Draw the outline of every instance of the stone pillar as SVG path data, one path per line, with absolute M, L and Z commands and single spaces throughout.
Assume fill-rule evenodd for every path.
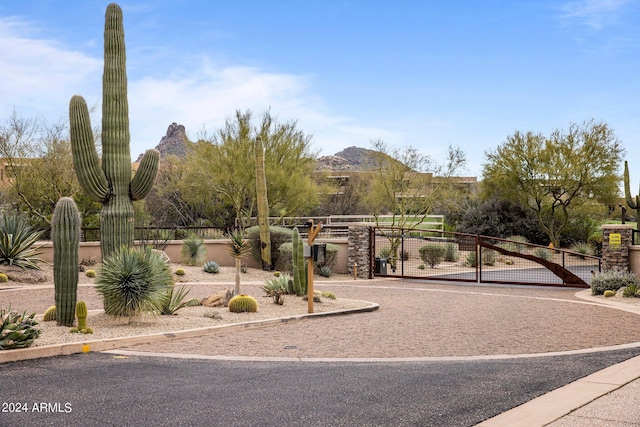
M 602 226 L 602 272 L 613 270 L 628 272 L 630 268 L 629 255 L 629 248 L 632 242 L 632 225 L 624 224 L 607 224 Z
M 370 231 L 373 224 L 369 223 L 350 223 L 348 226 L 348 252 L 347 267 L 350 274 L 353 275 L 354 268 L 354 264 L 357 264 L 357 277 L 366 279 L 370 279 L 369 273 L 371 269 L 371 256 L 369 251 L 370 245 Z

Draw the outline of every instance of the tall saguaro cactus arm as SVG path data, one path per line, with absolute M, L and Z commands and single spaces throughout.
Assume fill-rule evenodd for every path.
M 75 310 L 77 297 L 78 277 L 78 249 L 80 238 L 81 219 L 76 205 L 73 199 L 69 197 L 64 197 L 58 200 L 53 213 L 51 231 L 54 256 L 54 274 L 55 296 L 56 316 L 59 325 L 72 326 L 75 318 Z
M 144 199 L 148 194 L 152 188 L 157 173 L 160 156 L 158 150 L 147 150 L 144 155 L 137 171 L 130 184 L 130 196 L 133 201 Z
M 628 163 L 629 162 L 625 161 L 624 178 L 624 182 L 625 196 L 627 204 L 631 209 L 636 209 L 638 218 L 640 218 L 640 195 L 636 195 L 634 200 L 631 195 L 630 190 L 630 179 L 629 174 Z M 639 192 L 640 194 L 640 189 Z
M 97 201 L 103 202 L 108 200 L 110 190 L 108 181 L 101 167 L 97 151 L 95 147 L 88 109 L 85 100 L 80 95 L 76 95 L 71 98 L 69 110 L 70 120 L 70 134 L 74 168 L 80 184 L 87 195 Z
M 155 150 L 147 151 L 132 181 L 127 90 L 126 59 L 122 10 L 117 4 L 113 3 L 107 6 L 104 33 L 104 56 L 102 114 L 102 158 L 101 163 L 93 141 L 93 135 L 86 103 L 82 97 L 74 96 L 70 103 L 70 122 L 72 151 L 76 173 L 83 189 L 92 198 L 103 203 L 100 219 L 102 256 L 103 260 L 122 246 L 132 246 L 134 242 L 134 213 L 132 201 L 143 199 L 151 189 L 158 169 L 159 153 Z

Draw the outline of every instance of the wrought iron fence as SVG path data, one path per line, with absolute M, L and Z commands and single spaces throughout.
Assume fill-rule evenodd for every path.
M 584 287 L 589 285 L 592 276 L 601 269 L 601 258 L 588 254 L 582 254 L 563 249 L 555 249 L 526 242 L 437 230 L 431 231 L 422 231 L 377 227 L 373 241 L 374 275 L 393 276 L 434 280 L 514 284 L 529 284 Z

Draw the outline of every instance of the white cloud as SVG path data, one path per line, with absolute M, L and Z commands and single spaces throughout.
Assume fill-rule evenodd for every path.
M 575 20 L 596 30 L 603 28 L 607 24 L 613 21 L 622 8 L 631 1 L 629 0 L 581 0 L 569 2 L 562 7 L 563 12 L 562 17 L 571 20 Z
M 333 154 L 351 145 L 368 146 L 371 139 L 382 138 L 392 143 L 402 143 L 402 135 L 380 128 L 357 124 L 353 119 L 332 114 L 321 97 L 314 93 L 308 76 L 269 72 L 246 66 L 216 66 L 206 59 L 182 72 L 167 70 L 167 77 L 158 77 L 157 68 L 151 62 L 137 61 L 153 72 L 154 76 L 137 74 L 142 71 L 139 65 L 134 73 L 129 73 L 129 103 L 132 158 L 157 145 L 169 125 L 174 122 L 185 125 L 189 136 L 195 138 L 203 126 L 210 135 L 238 110 L 252 110 L 257 117 L 268 108 L 281 121 L 297 120 L 299 126 L 305 133 L 313 135 L 313 149 L 324 155 Z M 54 41 L 32 37 L 38 29 L 29 23 L 0 17 L 0 117 L 7 117 L 15 106 L 18 113 L 26 117 L 41 116 L 52 121 L 67 119 L 69 98 L 75 94 L 83 95 L 90 107 L 97 106 L 97 110 L 93 116 L 94 126 L 100 124 L 102 60 L 68 48 Z
M 29 38 L 30 28 L 27 23 L 9 18 L 0 20 L 0 102 L 1 108 L 0 113 L 5 114 L 15 106 L 16 110 L 24 115 L 52 115 L 57 119 L 66 115 L 69 100 L 73 94 L 86 92 L 99 74 L 102 65 L 100 61 L 78 52 L 70 51 L 53 41 L 41 39 Z

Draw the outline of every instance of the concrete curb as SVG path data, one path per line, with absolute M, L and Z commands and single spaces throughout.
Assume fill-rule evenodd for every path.
M 609 367 L 545 394 L 519 406 L 476 425 L 476 427 L 533 426 L 544 426 L 557 420 L 607 394 L 612 392 L 633 381 L 640 378 L 640 355 L 628 360 Z
M 302 320 L 308 318 L 323 317 L 376 311 L 380 304 L 364 301 L 368 306 L 358 308 L 306 314 L 270 319 L 199 328 L 185 330 L 117 338 L 98 340 L 89 340 L 82 342 L 59 344 L 37 347 L 0 351 L 0 364 L 5 363 L 40 358 L 91 352 L 100 352 L 133 345 L 153 343 L 200 336 L 209 332 L 220 330 L 230 331 Z

